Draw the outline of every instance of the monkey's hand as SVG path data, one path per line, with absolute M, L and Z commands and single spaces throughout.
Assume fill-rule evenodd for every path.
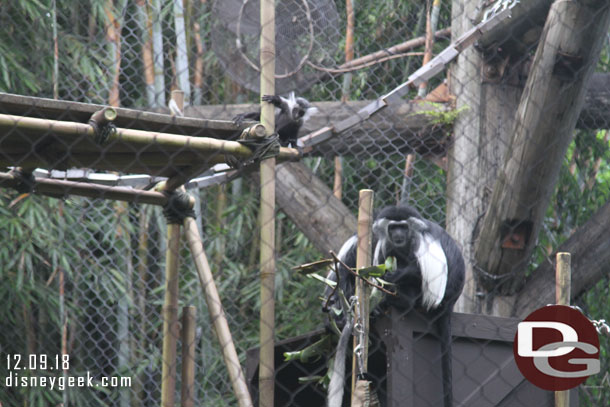
M 248 120 L 259 121 L 260 119 L 260 114 L 255 112 L 252 112 L 248 113 L 244 113 L 236 115 L 232 120 L 236 125 L 241 127 L 244 121 Z
M 240 127 L 242 124 L 245 118 L 245 114 L 239 114 L 234 117 L 233 118 L 232 120 L 235 124 L 236 125 Z
M 395 271 L 387 273 L 383 276 L 384 280 L 390 283 L 396 284 L 396 285 L 413 280 L 417 280 L 419 278 L 419 268 L 417 263 L 412 263 L 408 265 L 403 267 L 398 267 Z
M 261 99 L 262 101 L 270 103 L 277 107 L 281 107 L 282 101 L 281 97 L 276 95 L 263 95 Z

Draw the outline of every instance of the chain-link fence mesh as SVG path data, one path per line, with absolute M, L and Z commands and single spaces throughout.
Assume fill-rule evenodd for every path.
M 355 232 L 360 190 L 373 189 L 375 214 L 385 205 L 412 205 L 423 217 L 444 227 L 460 248 L 465 261 L 465 286 L 453 317 L 453 405 L 504 406 L 552 405 L 554 393 L 536 388 L 517 371 L 512 349 L 517 323 L 534 310 L 555 301 L 555 252 L 572 252 L 572 300 L 592 320 L 608 317 L 610 188 L 609 118 L 610 64 L 609 6 L 606 1 L 500 1 L 496 2 L 276 0 L 276 86 L 274 110 L 279 140 L 258 137 L 253 123 L 268 120 L 259 116 L 261 0 L 97 0 L 89 1 L 4 1 L 0 6 L 0 213 L 1 330 L 0 406 L 55 406 L 250 405 L 324 406 L 338 336 L 331 313 L 321 311 L 328 298 L 327 282 L 292 268 L 336 254 Z M 422 406 L 443 404 L 443 355 L 439 346 L 439 315 L 443 303 L 400 314 L 387 307 L 373 308 L 367 374 L 383 406 Z M 600 371 L 572 390 L 572 405 L 599 406 L 610 404 L 609 339 L 600 326 Z M 415 249 L 409 261 L 417 266 L 414 297 L 434 285 Z M 258 166 L 267 156 L 276 156 L 275 188 L 260 179 Z M 350 405 L 352 354 L 347 351 L 343 405 Z M 285 361 L 283 352 L 298 351 L 314 343 L 321 353 Z M 196 307 L 195 330 L 188 332 L 182 318 L 186 306 Z M 449 290 L 455 269 L 450 266 L 439 299 Z M 273 351 L 261 337 L 268 328 L 277 342 Z M 182 196 L 184 207 L 168 217 L 168 207 Z M 272 223 L 261 213 L 274 201 Z M 298 131 L 301 138 L 296 146 L 288 141 Z M 270 399 L 269 382 L 275 385 L 275 401 Z M 275 302 L 261 292 L 261 280 Z M 94 116 L 104 105 L 116 108 Z M 442 245 L 446 263 L 454 260 Z M 325 277 L 328 267 L 314 273 Z

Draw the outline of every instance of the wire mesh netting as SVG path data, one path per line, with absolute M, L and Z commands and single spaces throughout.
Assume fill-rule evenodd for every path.
M 3 2 L 0 8 L 0 282 L 0 406 L 73 406 L 232 405 L 295 406 L 352 405 L 352 371 L 359 374 L 361 391 L 381 406 L 447 405 L 447 360 L 452 360 L 452 405 L 485 406 L 553 405 L 554 393 L 518 369 L 513 349 L 517 324 L 533 311 L 555 302 L 555 254 L 572 253 L 570 299 L 598 327 L 600 372 L 579 376 L 582 366 L 570 367 L 569 357 L 590 357 L 576 351 L 551 366 L 576 374 L 570 395 L 570 406 L 600 406 L 610 404 L 609 333 L 603 319 L 609 315 L 610 125 L 610 8 L 605 1 L 520 2 L 280 0 L 275 2 L 275 51 L 261 52 L 261 6 L 269 2 L 254 0 L 95 0 L 88 2 L 45 0 Z M 374 280 L 374 288 L 389 291 L 380 299 L 373 294 L 369 326 L 352 299 L 352 278 L 345 265 L 294 267 L 332 257 L 331 251 L 355 268 L 355 235 L 361 190 L 372 189 L 375 217 L 384 206 L 409 205 L 407 213 L 377 217 L 370 250 L 374 265 L 396 256 L 396 268 Z M 260 110 L 261 54 L 275 56 L 276 98 L 267 98 L 279 137 L 262 135 L 256 122 L 270 123 Z M 347 341 L 342 395 L 328 393 L 344 326 L 353 326 Z M 453 304 L 451 354 L 442 333 Z M 392 239 L 406 227 L 405 244 Z M 258 171 L 273 156 L 277 167 Z
M 276 91 L 283 94 L 296 89 L 302 91 L 311 87 L 325 72 L 314 67 L 332 65 L 337 57 L 341 34 L 338 29 L 339 17 L 334 3 L 330 1 L 317 1 L 311 2 L 299 0 L 278 2 L 277 7 L 275 25 L 276 34 L 275 39 L 276 48 L 279 52 L 276 61 Z M 254 0 L 245 2 L 236 0 L 215 2 L 211 13 L 214 22 L 210 34 L 211 44 L 217 58 L 232 80 L 249 90 L 258 92 L 260 83 L 259 49 L 260 35 L 260 3 Z

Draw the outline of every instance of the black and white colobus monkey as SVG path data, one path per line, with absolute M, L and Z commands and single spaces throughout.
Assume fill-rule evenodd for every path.
M 287 98 L 275 95 L 263 95 L 262 100 L 275 105 L 275 131 L 278 133 L 281 145 L 286 146 L 297 147 L 297 139 L 299 131 L 305 122 L 314 114 L 318 112 L 317 107 L 312 107 L 309 101 L 301 97 L 296 97 L 294 92 L 291 92 Z M 260 121 L 260 111 L 236 115 L 233 120 L 237 123 L 241 123 L 245 119 L 251 120 Z
M 387 207 L 381 210 L 373 225 L 373 245 L 374 249 L 373 264 L 383 264 L 388 256 L 394 256 L 397 260 L 396 271 L 385 275 L 383 279 L 396 285 L 397 296 L 385 296 L 380 306 L 391 305 L 401 310 L 420 309 L 434 320 L 438 327 L 441 355 L 444 407 L 452 407 L 452 374 L 450 317 L 454 305 L 461 293 L 464 284 L 465 264 L 460 250 L 455 242 L 442 227 L 435 223 L 425 219 L 413 208 L 405 205 Z M 344 359 L 348 345 L 347 340 L 343 341 L 344 334 L 349 337 L 351 333 L 351 322 L 346 320 L 344 311 L 339 324 L 345 322 L 337 350 L 328 392 L 327 407 L 340 407 L 342 399 L 345 373 L 337 359 Z M 357 236 L 353 236 L 344 243 L 339 253 L 338 257 L 350 267 L 356 267 Z M 354 293 L 354 277 L 343 267 L 339 267 L 340 287 L 348 298 Z M 340 300 L 336 296 L 329 301 L 336 307 Z M 328 278 L 336 281 L 335 272 L 330 272 Z

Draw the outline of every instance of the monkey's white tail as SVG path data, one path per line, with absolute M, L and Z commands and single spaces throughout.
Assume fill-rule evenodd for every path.
M 341 407 L 343 397 L 345 381 L 345 368 L 346 354 L 350 337 L 352 332 L 352 321 L 347 321 L 341 333 L 334 360 L 330 383 L 329 382 L 327 401 L 327 407 Z

